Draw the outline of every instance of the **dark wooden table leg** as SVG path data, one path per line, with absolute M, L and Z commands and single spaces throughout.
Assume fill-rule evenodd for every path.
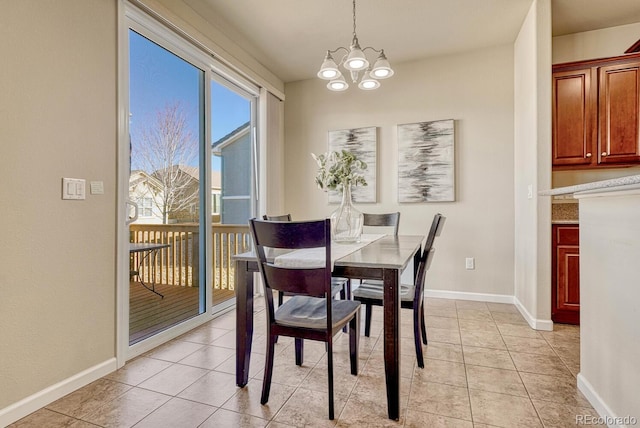
M 395 269 L 385 269 L 383 273 L 384 289 L 384 355 L 388 410 L 388 418 L 394 420 L 399 420 L 400 410 L 400 290 L 400 272 Z
M 236 384 L 240 387 L 244 387 L 248 382 L 253 329 L 253 297 L 254 293 L 253 274 L 249 269 L 249 262 L 240 260 L 236 262 L 235 276 L 236 298 Z

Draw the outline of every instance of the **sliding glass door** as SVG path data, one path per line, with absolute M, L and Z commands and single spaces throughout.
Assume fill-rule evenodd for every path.
M 129 309 L 130 345 L 203 312 L 205 297 L 201 268 L 206 262 L 206 252 L 200 251 L 201 238 L 205 236 L 200 217 L 203 210 L 204 198 L 202 149 L 205 143 L 205 121 L 203 89 L 205 80 L 205 72 L 188 61 L 130 28 L 129 32 L 130 60 L 130 160 L 129 199 L 137 208 L 137 218 L 130 223 L 130 245 L 131 275 Z
M 224 303 L 235 297 L 233 283 L 231 255 L 249 249 L 249 243 L 245 232 L 248 221 L 256 212 L 254 179 L 255 151 L 255 96 L 214 73 L 210 89 L 211 96 L 212 158 L 213 176 L 220 180 L 218 213 L 213 215 L 213 261 L 214 265 L 213 298 L 213 307 L 224 307 Z

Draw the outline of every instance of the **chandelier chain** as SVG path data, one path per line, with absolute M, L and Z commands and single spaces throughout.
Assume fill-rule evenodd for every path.
M 357 39 L 356 30 L 356 0 L 353 0 L 353 35 L 354 39 Z

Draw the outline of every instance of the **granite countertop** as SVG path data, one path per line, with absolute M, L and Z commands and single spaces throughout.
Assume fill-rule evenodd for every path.
M 579 208 L 577 203 L 562 203 L 560 204 L 552 204 L 552 224 L 579 224 Z
M 631 176 L 623 177 L 601 181 L 570 186 L 552 189 L 538 192 L 538 195 L 543 196 L 548 196 L 568 194 L 609 188 L 620 187 L 620 186 L 640 184 L 640 175 L 633 175 Z

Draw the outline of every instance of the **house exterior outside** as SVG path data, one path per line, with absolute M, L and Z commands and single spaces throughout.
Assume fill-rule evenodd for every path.
M 159 172 L 155 171 L 152 175 L 140 170 L 131 171 L 129 182 L 129 199 L 138 205 L 138 217 L 132 224 L 163 224 L 163 214 L 160 208 L 163 204 L 162 199 L 162 182 L 157 179 Z M 185 175 L 187 183 L 187 192 L 194 201 L 190 206 L 176 211 L 171 210 L 168 217 L 168 224 L 191 222 L 198 222 L 197 195 L 199 187 L 199 168 L 187 166 L 178 166 L 180 173 Z M 212 171 L 211 180 L 212 222 L 219 222 L 221 193 L 221 176 L 220 171 Z M 134 217 L 134 213 L 130 213 L 130 217 Z
M 251 175 L 245 172 L 251 170 L 252 159 L 250 123 L 246 122 L 212 144 L 212 153 L 221 157 L 221 180 L 224 185 L 221 194 L 221 224 L 246 224 L 251 217 L 252 191 Z

